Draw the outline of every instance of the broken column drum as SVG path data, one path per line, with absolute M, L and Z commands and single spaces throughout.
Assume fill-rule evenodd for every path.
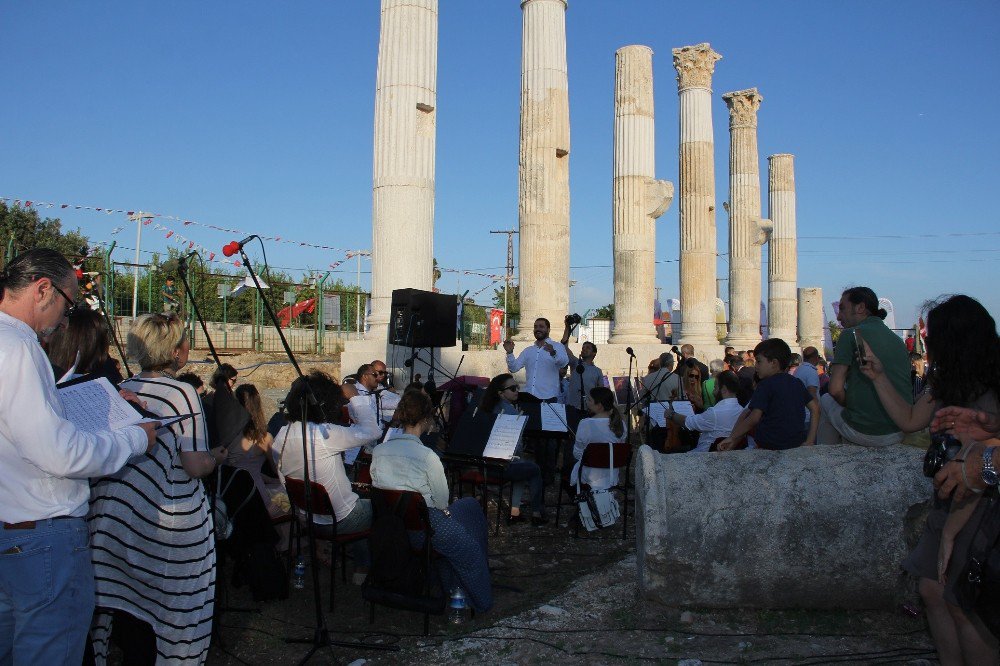
M 797 310 L 797 261 L 796 200 L 794 170 L 794 156 L 790 154 L 778 154 L 769 156 L 769 214 L 773 227 L 769 246 L 768 277 L 768 336 L 781 338 L 791 345 L 796 338 Z
M 822 288 L 798 288 L 798 324 L 799 346 L 803 349 L 810 346 L 815 347 L 823 356 L 824 352 L 825 337 Z

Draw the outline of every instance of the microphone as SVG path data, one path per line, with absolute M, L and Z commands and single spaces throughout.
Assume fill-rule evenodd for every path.
M 410 358 L 404 361 L 404 367 L 412 367 L 419 354 L 419 350 L 415 350 L 412 354 Z
M 582 375 L 585 373 L 585 369 L 583 365 L 583 363 L 578 362 L 575 368 L 575 370 L 578 374 Z
M 222 247 L 223 256 L 229 257 L 238 253 L 248 243 L 253 239 L 257 237 L 256 235 L 251 235 L 239 242 L 233 241 Z
M 675 354 L 676 355 L 680 355 L 681 352 L 680 352 L 679 348 L 675 345 L 671 347 L 671 352 Z
M 187 261 L 197 254 L 197 251 L 193 251 L 185 255 L 171 259 L 162 264 L 161 269 L 163 272 L 170 273 L 177 271 L 179 267 L 186 264 Z
M 634 358 L 635 358 L 635 354 L 632 348 L 633 347 L 627 347 L 625 351 L 630 356 Z

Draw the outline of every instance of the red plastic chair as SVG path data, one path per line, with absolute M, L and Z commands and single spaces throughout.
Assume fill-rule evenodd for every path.
M 335 574 L 338 549 L 340 551 L 342 579 L 346 584 L 346 546 L 369 537 L 370 530 L 342 535 L 337 534 L 335 514 L 326 489 L 322 484 L 311 482 L 310 488 L 312 512 L 314 516 L 328 516 L 333 518 L 332 529 L 332 536 L 314 535 L 318 541 L 327 541 L 332 543 L 330 569 L 330 612 L 333 608 L 335 596 Z M 286 477 L 285 486 L 291 505 L 305 515 L 307 508 L 305 493 L 305 484 L 302 480 Z M 296 555 L 301 555 L 301 543 L 302 527 L 298 519 L 292 523 L 296 545 Z

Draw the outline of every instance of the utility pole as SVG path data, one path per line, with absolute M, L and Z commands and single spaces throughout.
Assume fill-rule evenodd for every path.
M 507 259 L 505 277 L 504 302 L 504 335 L 506 340 L 509 331 L 508 320 L 508 297 L 513 271 L 513 235 L 518 234 L 518 230 L 491 230 L 489 234 L 506 234 L 508 238 L 507 243 Z

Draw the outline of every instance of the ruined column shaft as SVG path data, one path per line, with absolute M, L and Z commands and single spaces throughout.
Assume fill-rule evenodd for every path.
M 717 346 L 715 307 L 716 289 L 716 238 L 715 215 L 714 148 L 711 108 L 711 79 L 715 62 L 721 58 L 707 43 L 673 50 L 680 100 L 679 189 L 680 245 L 681 343 L 699 346 Z
M 769 251 L 768 278 L 768 321 L 769 337 L 778 337 L 791 344 L 796 338 L 797 308 L 796 284 L 797 280 L 796 201 L 794 178 L 794 156 L 790 154 L 777 154 L 769 157 L 769 217 L 773 225 Z
M 647 46 L 634 45 L 621 48 L 616 53 L 613 202 L 613 226 L 615 327 L 609 342 L 617 344 L 655 344 L 658 340 L 652 320 L 655 284 L 655 221 L 669 206 L 672 196 L 672 184 L 655 180 L 655 128 L 653 95 L 652 50 Z
M 375 106 L 373 185 L 372 306 L 370 338 L 386 338 L 392 290 L 402 288 L 432 289 L 436 114 L 436 85 L 438 0 L 382 0 Z
M 521 4 L 523 14 L 520 149 L 519 154 L 519 268 L 520 320 L 517 339 L 532 339 L 533 321 L 539 317 L 546 317 L 556 326 L 569 310 L 569 117 L 565 22 L 566 0 L 524 0 Z
M 763 99 L 754 88 L 722 95 L 730 110 L 730 141 L 729 182 L 730 186 L 729 217 L 729 316 L 730 327 L 727 343 L 740 349 L 751 349 L 760 341 L 761 263 L 761 243 L 762 239 L 760 182 L 757 134 L 757 112 Z
M 798 296 L 798 326 L 799 338 L 798 343 L 801 349 L 812 346 L 819 350 L 820 354 L 824 354 L 825 334 L 824 325 L 822 288 L 800 288 L 797 290 Z

